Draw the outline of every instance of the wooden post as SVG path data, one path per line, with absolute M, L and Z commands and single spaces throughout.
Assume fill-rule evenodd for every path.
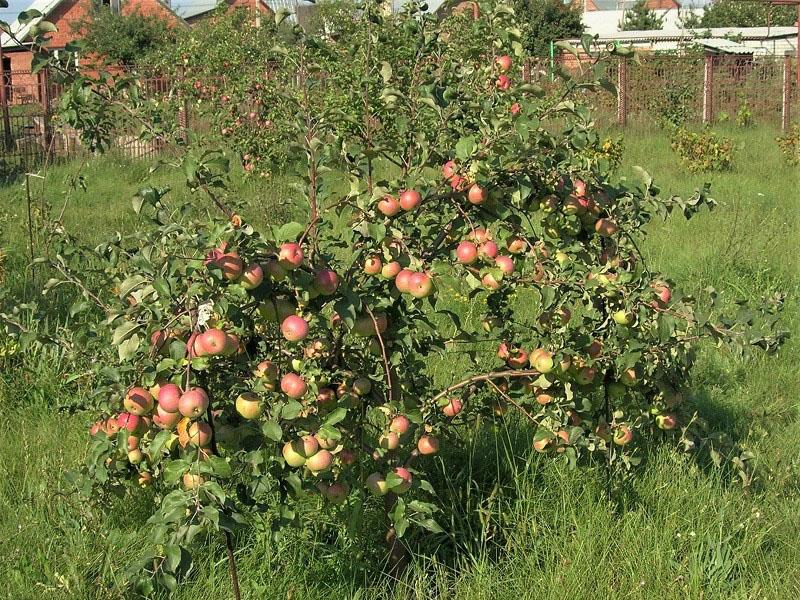
M 50 85 L 49 69 L 45 68 L 40 71 L 38 75 L 40 87 L 40 98 L 43 106 L 44 116 L 44 121 L 43 125 L 44 129 L 44 145 L 46 153 L 51 152 L 52 135 Z
M 789 129 L 791 117 L 792 75 L 792 59 L 791 55 L 788 51 L 784 56 L 783 75 L 782 106 L 782 132 L 786 133 Z
M 0 109 L 2 113 L 3 131 L 3 138 L 5 147 L 10 149 L 13 144 L 11 129 L 9 109 L 9 101 L 7 92 L 4 56 L 1 44 L 0 46 Z
M 705 56 L 704 83 L 703 88 L 703 124 L 711 124 L 713 120 L 713 88 L 714 66 L 714 55 L 708 52 Z
M 619 57 L 618 62 L 618 73 L 617 90 L 618 94 L 617 103 L 617 112 L 618 124 L 624 127 L 627 123 L 627 114 L 628 110 L 627 101 L 627 61 L 626 57 Z

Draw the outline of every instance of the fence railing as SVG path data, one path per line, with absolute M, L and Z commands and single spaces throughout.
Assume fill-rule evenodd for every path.
M 794 76 L 796 59 L 792 57 L 769 57 L 705 55 L 693 56 L 654 55 L 636 60 L 619 58 L 606 64 L 608 78 L 618 86 L 617 96 L 599 92 L 586 95 L 599 123 L 626 125 L 630 123 L 662 124 L 665 120 L 709 124 L 728 119 L 788 128 L 791 122 L 800 120 L 800 94 Z M 11 167 L 22 168 L 48 157 L 69 157 L 85 152 L 77 132 L 59 124 L 53 110 L 62 92 L 61 86 L 54 82 L 46 70 L 36 74 L 26 71 L 2 72 L 0 88 L 0 173 Z M 150 157 L 161 149 L 156 142 L 141 140 L 134 132 L 123 127 L 113 136 L 112 145 L 122 153 L 135 157 Z M 136 72 L 135 76 L 142 86 L 143 93 L 152 98 L 174 98 L 180 81 L 148 72 Z M 550 63 L 546 61 L 529 61 L 521 73 L 525 80 L 536 80 L 546 85 L 555 85 Z M 189 122 L 185 102 L 173 115 L 182 128 L 201 127 L 201 121 Z M 562 66 L 578 73 L 579 67 L 575 60 L 565 60 Z

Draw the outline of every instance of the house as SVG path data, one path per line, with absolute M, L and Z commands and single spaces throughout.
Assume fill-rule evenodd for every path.
M 588 34 L 606 36 L 620 31 L 620 25 L 624 19 L 626 11 L 631 9 L 636 4 L 636 0 L 573 0 L 583 10 L 582 21 Z M 683 20 L 691 13 L 701 18 L 708 0 L 647 0 L 646 6 L 663 20 L 663 29 L 668 30 L 681 29 Z
M 269 16 L 285 4 L 292 7 L 297 3 L 285 0 L 271 0 L 268 4 L 267 0 L 201 0 L 197 2 L 183 2 L 175 0 L 175 11 L 190 25 L 214 15 L 222 5 L 228 5 L 224 11 L 228 13 L 238 9 L 252 10 L 259 15 Z
M 39 100 L 42 96 L 37 77 L 30 74 L 32 55 L 29 46 L 29 37 L 32 26 L 43 19 L 56 25 L 57 31 L 49 34 L 50 39 L 49 48 L 55 51 L 62 49 L 70 42 L 81 37 L 80 27 L 93 9 L 104 9 L 114 11 L 120 14 L 139 14 L 159 17 L 176 26 L 186 26 L 186 22 L 172 10 L 168 4 L 161 0 L 33 0 L 25 9 L 39 11 L 43 16 L 23 25 L 17 19 L 10 25 L 10 33 L 0 34 L 0 45 L 2 49 L 2 70 L 7 96 L 12 103 L 25 103 Z

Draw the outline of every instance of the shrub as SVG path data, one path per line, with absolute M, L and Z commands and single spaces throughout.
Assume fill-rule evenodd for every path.
M 786 163 L 793 166 L 800 165 L 800 125 L 794 124 L 791 128 L 784 136 L 778 137 L 776 141 L 782 153 Z
M 732 139 L 718 135 L 707 129 L 697 132 L 688 131 L 684 128 L 679 128 L 674 131 L 671 145 L 673 150 L 677 153 L 685 167 L 691 172 L 725 171 L 733 169 L 734 155 L 734 143 Z

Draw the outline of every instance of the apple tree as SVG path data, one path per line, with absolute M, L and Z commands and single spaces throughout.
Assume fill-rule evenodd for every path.
M 698 341 L 706 337 L 739 349 L 773 349 L 781 340 L 774 330 L 778 302 L 728 317 L 725 307 L 695 300 L 650 267 L 637 246 L 647 224 L 672 213 L 692 214 L 715 203 L 703 188 L 687 199 L 663 196 L 647 173 L 635 184 L 614 176 L 605 161 L 588 158 L 602 153 L 602 140 L 580 98 L 583 90 L 610 87 L 607 81 L 566 80 L 550 91 L 521 81 L 522 47 L 513 11 L 503 3 L 486 2 L 438 21 L 411 2 L 401 15 L 387 16 L 370 0 L 357 13 L 361 32 L 349 47 L 291 26 L 272 50 L 270 78 L 257 85 L 261 70 L 242 71 L 241 95 L 229 97 L 236 107 L 260 106 L 252 136 L 269 136 L 271 151 L 259 157 L 259 168 L 292 179 L 297 220 L 258 229 L 247 220 L 247 207 L 226 191 L 231 156 L 202 137 L 191 140 L 177 164 L 195 195 L 191 203 L 174 203 L 167 188 L 143 187 L 132 202 L 140 227 L 94 248 L 81 248 L 65 234 L 57 248 L 58 274 L 49 285 L 71 284 L 102 311 L 100 340 L 116 349 L 96 364 L 94 393 L 102 408 L 91 428 L 91 452 L 85 474 L 94 494 L 151 488 L 158 505 L 147 525 L 151 542 L 130 576 L 139 591 L 176 587 L 195 543 L 207 532 L 224 532 L 237 591 L 231 532 L 265 520 L 277 535 L 285 526 L 305 526 L 310 504 L 330 503 L 344 521 L 355 522 L 372 506 L 385 511 L 390 555 L 398 565 L 404 561 L 401 539 L 411 527 L 439 532 L 437 498 L 427 477 L 439 448 L 459 445 L 458 425 L 516 414 L 530 426 L 533 451 L 582 467 L 601 466 L 616 474 L 632 472 L 648 444 L 664 436 L 689 450 L 703 446 L 720 456 L 721 447 L 685 402 L 684 393 Z M 431 374 L 430 363 L 445 360 L 461 366 L 444 380 Z M 77 104 L 67 102 L 74 125 L 94 123 Z M 149 116 L 147 103 L 125 107 L 145 124 Z M 94 284 L 79 276 L 91 264 Z M 733 456 L 744 474 L 746 456 Z M 74 89 L 94 89 L 85 78 Z

